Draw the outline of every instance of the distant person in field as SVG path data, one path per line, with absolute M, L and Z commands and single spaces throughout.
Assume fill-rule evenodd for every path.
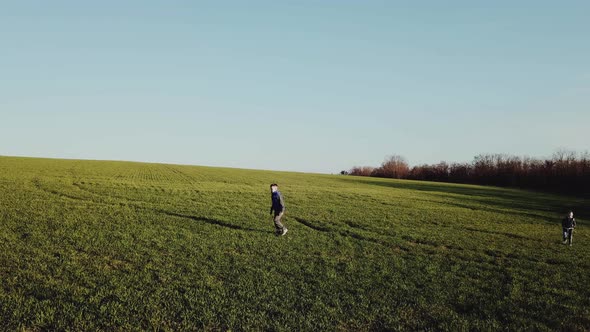
M 274 217 L 273 221 L 275 226 L 276 234 L 281 236 L 286 234 L 288 230 L 281 222 L 281 218 L 283 217 L 285 210 L 285 206 L 284 199 L 282 195 L 278 189 L 278 184 L 270 184 L 271 193 L 271 197 L 272 203 L 270 213 L 272 216 L 274 211 Z
M 563 240 L 563 244 L 567 244 L 568 240 L 570 246 L 572 245 L 573 235 L 573 231 L 576 225 L 576 223 L 573 212 L 571 210 L 566 217 L 562 220 Z

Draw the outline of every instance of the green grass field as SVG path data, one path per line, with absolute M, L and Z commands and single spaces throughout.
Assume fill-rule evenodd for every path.
M 0 157 L 0 330 L 125 330 L 285 330 L 341 330 L 348 331 L 371 330 L 590 330 L 590 236 L 588 232 L 589 200 L 515 190 L 473 186 L 366 178 L 154 164 Z M 287 236 L 276 238 L 269 213 L 270 201 L 268 184 L 278 182 L 287 202 Z M 578 222 L 572 247 L 561 245 L 561 217 L 570 206 L 575 209 Z

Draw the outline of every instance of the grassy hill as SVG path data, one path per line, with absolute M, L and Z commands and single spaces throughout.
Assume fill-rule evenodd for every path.
M 586 330 L 590 328 L 590 238 L 587 221 L 590 217 L 589 200 L 499 188 L 338 176 L 154 164 L 0 157 L 0 330 L 54 330 L 356 330 Z M 270 201 L 268 185 L 274 181 L 279 184 L 287 202 L 287 236 L 276 238 L 269 213 Z M 567 208 L 574 208 L 578 221 L 573 247 L 560 245 L 560 219 Z

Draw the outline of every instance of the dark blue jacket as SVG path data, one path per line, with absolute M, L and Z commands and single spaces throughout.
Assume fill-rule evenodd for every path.
M 571 218 L 567 217 L 562 220 L 562 227 L 566 229 L 574 228 L 576 225 L 576 223 L 575 218 Z
M 285 209 L 285 205 L 284 200 L 282 195 L 279 191 L 275 191 L 277 192 L 271 193 L 272 205 L 270 210 L 271 214 L 273 211 L 277 214 L 281 212 Z

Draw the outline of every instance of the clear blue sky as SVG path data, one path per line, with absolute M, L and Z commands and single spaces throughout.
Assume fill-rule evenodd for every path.
M 478 153 L 506 153 L 544 157 L 561 147 L 582 151 L 590 149 L 590 1 L 111 1 L 0 1 L 0 155 L 148 161 L 297 171 L 336 172 L 357 165 L 379 165 L 387 154 L 401 154 L 412 164 L 470 160 Z

